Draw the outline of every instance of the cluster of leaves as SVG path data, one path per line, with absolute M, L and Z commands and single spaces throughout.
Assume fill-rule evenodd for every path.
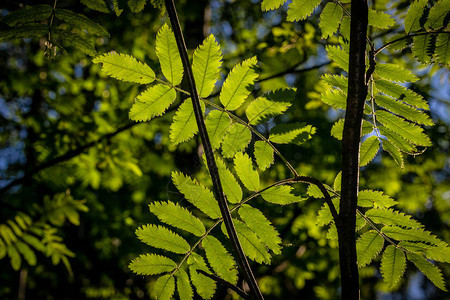
M 286 111 L 292 103 L 296 93 L 294 89 L 279 90 L 267 93 L 251 101 L 244 111 L 249 121 L 244 121 L 230 112 L 243 106 L 257 77 L 256 58 L 252 57 L 235 66 L 228 75 L 222 87 L 219 97 L 221 106 L 207 100 L 214 89 L 220 70 L 222 56 L 219 46 L 211 34 L 194 52 L 192 66 L 199 93 L 203 101 L 212 106 L 205 121 L 212 146 L 217 153 L 216 160 L 225 195 L 239 216 L 234 222 L 245 253 L 251 259 L 260 263 L 270 263 L 271 257 L 269 250 L 280 255 L 280 239 L 276 230 L 259 210 L 245 203 L 259 195 L 268 202 L 284 205 L 301 201 L 301 197 L 292 194 L 292 187 L 285 185 L 275 185 L 261 190 L 259 175 L 250 156 L 244 152 L 252 141 L 252 133 L 261 139 L 253 143 L 254 158 L 260 170 L 266 170 L 274 161 L 274 148 L 272 143 L 284 144 L 291 143 L 299 145 L 310 139 L 315 130 L 312 126 L 302 123 L 280 124 L 271 129 L 268 139 L 251 126 L 261 124 Z M 201 220 L 185 209 L 173 202 L 157 202 L 150 205 L 150 211 L 166 224 L 200 237 L 192 247 L 184 238 L 165 227 L 151 224 L 142 226 L 135 232 L 141 240 L 153 247 L 184 255 L 178 264 L 169 258 L 154 254 L 142 255 L 130 264 L 130 268 L 138 274 L 151 275 L 170 272 L 158 278 L 155 289 L 158 297 L 172 296 L 175 288 L 173 276 L 177 277 L 178 294 L 192 297 L 188 275 L 181 266 L 187 260 L 191 280 L 199 295 L 206 299 L 214 296 L 215 282 L 196 270 L 211 273 L 203 257 L 193 251 L 201 243 L 210 266 L 216 275 L 233 284 L 237 282 L 236 263 L 218 238 L 208 234 L 221 222 L 221 214 L 217 203 L 209 189 L 188 176 L 177 172 L 171 175 L 173 182 L 186 199 L 205 215 L 216 222 L 207 230 Z M 183 69 L 173 33 L 165 24 L 158 33 L 156 41 L 157 51 L 162 73 L 167 81 L 157 78 L 151 68 L 129 56 L 115 53 L 109 53 L 95 58 L 93 62 L 102 63 L 102 69 L 109 75 L 120 80 L 144 84 L 157 82 L 139 95 L 130 110 L 130 118 L 137 121 L 146 121 L 163 114 L 177 98 L 176 91 L 187 93 L 177 87 L 182 81 Z M 170 141 L 176 145 L 192 138 L 199 131 L 195 122 L 191 98 L 187 98 L 182 102 L 174 116 L 170 129 Z M 226 159 L 232 159 L 235 171 L 243 186 L 252 194 L 243 199 L 244 191 L 232 171 L 227 166 Z
M 448 244 L 425 230 L 423 225 L 409 216 L 394 209 L 397 201 L 379 191 L 369 190 L 361 190 L 358 196 L 358 207 L 356 225 L 356 229 L 360 234 L 357 243 L 358 268 L 362 268 L 368 265 L 381 254 L 381 261 L 380 270 L 388 290 L 393 290 L 398 286 L 406 268 L 406 260 L 410 261 L 432 282 L 440 289 L 447 290 L 440 268 L 428 260 L 443 262 L 449 262 L 450 248 Z M 337 239 L 336 227 L 328 206 L 324 205 L 319 211 L 316 221 L 317 226 L 328 226 L 327 239 Z M 332 191 L 335 196 L 333 201 L 337 204 L 340 190 L 341 172 L 335 179 Z M 310 196 L 318 198 L 324 197 L 320 192 L 309 188 L 308 192 Z
M 267 139 L 252 126 L 262 124 L 287 110 L 295 97 L 295 90 L 287 89 L 270 92 L 253 100 L 243 109 L 248 121 L 244 121 L 231 112 L 243 106 L 250 93 L 250 88 L 257 78 L 256 58 L 252 57 L 235 66 L 227 76 L 219 94 L 220 105 L 210 101 L 221 66 L 221 52 L 213 36 L 209 36 L 194 52 L 192 66 L 199 94 L 203 101 L 201 110 L 205 111 L 204 102 L 212 107 L 206 117 L 206 126 L 214 150 L 225 195 L 232 206 L 232 212 L 237 211 L 241 219 L 233 219 L 244 250 L 249 258 L 260 263 L 270 263 L 269 249 L 276 254 L 280 253 L 280 240 L 277 231 L 260 211 L 246 203 L 260 194 L 265 201 L 282 205 L 297 202 L 302 199 L 292 194 L 292 187 L 281 183 L 261 189 L 258 171 L 254 167 L 252 159 L 245 151 L 252 141 L 252 134 L 261 139 L 254 142 L 254 159 L 261 171 L 271 166 L 275 151 L 283 159 L 273 144 L 301 144 L 308 140 L 315 131 L 314 127 L 301 123 L 279 124 L 272 128 Z M 139 239 L 152 247 L 183 255 L 179 263 L 168 257 L 152 253 L 139 256 L 129 265 L 136 274 L 150 275 L 164 274 L 157 279 L 155 289 L 157 298 L 170 298 L 175 291 L 175 276 L 180 298 L 189 300 L 193 294 L 189 281 L 193 284 L 201 297 L 208 299 L 214 295 L 215 282 L 202 273 L 211 273 L 210 267 L 215 275 L 235 285 L 237 279 L 236 264 L 218 237 L 212 235 L 212 231 L 221 221 L 219 208 L 210 190 L 190 177 L 181 173 L 173 172 L 172 177 L 173 183 L 189 202 L 215 223 L 206 230 L 204 223 L 186 209 L 173 202 L 158 202 L 150 204 L 150 210 L 161 222 L 199 237 L 192 247 L 185 238 L 166 227 L 154 224 L 142 225 L 136 232 Z M 379 192 L 369 190 L 361 192 L 359 199 L 361 208 L 372 208 L 363 213 L 359 211 L 358 230 L 369 224 L 374 229 L 363 234 L 358 241 L 359 265 L 366 266 L 383 250 L 385 240 L 391 243 L 383 252 L 381 268 L 385 281 L 391 289 L 396 286 L 404 272 L 406 262 L 405 255 L 438 287 L 446 290 L 439 268 L 426 260 L 447 261 L 445 254 L 449 251 L 448 245 L 423 229 L 421 224 L 390 208 L 396 202 Z M 158 78 L 149 66 L 123 54 L 109 53 L 95 58 L 94 63 L 102 63 L 102 69 L 110 76 L 123 81 L 147 84 L 157 82 L 138 96 L 130 111 L 130 119 L 137 121 L 148 121 L 165 113 L 177 98 L 177 92 L 190 95 L 178 87 L 182 80 L 183 70 L 173 34 L 168 26 L 164 25 L 156 36 L 157 54 L 165 80 Z M 378 87 L 379 91 L 393 97 L 383 95 L 369 96 L 368 101 L 389 102 L 385 106 L 393 113 L 377 111 L 377 117 L 385 128 L 375 131 L 392 132 L 402 138 L 414 128 L 418 128 L 411 133 L 410 145 L 401 139 L 397 142 L 404 147 L 429 146 L 429 141 L 420 128 L 403 120 L 393 114 L 415 121 L 419 118 L 421 124 L 432 125 L 430 118 L 410 105 L 415 105 L 422 109 L 427 108 L 426 102 L 417 94 L 409 90 L 410 102 L 400 95 L 386 92 Z M 170 140 L 175 145 L 191 139 L 197 131 L 191 99 L 187 98 L 180 104 L 170 127 Z M 345 92 L 348 79 L 344 76 L 325 75 L 323 79 L 330 87 L 322 100 L 340 109 L 345 109 Z M 402 88 L 403 93 L 408 90 L 392 82 L 394 72 L 401 73 L 403 80 L 416 80 L 414 75 L 391 64 L 386 64 L 375 67 L 376 83 Z M 364 142 L 361 151 L 361 165 L 369 164 L 379 149 L 378 136 L 372 136 Z M 328 47 L 331 58 L 345 70 L 348 66 L 348 46 L 342 39 L 342 47 Z M 319 212 L 318 225 L 327 225 L 333 222 L 328 206 L 324 206 Z M 253 193 L 243 200 L 243 190 L 225 161 L 230 158 L 234 161 L 234 170 L 245 189 Z M 339 138 L 342 134 L 343 119 L 333 126 L 332 134 Z M 376 127 L 365 120 L 363 135 L 373 132 Z M 308 191 L 310 196 L 319 197 L 321 193 L 311 185 Z M 332 224 L 328 234 L 328 238 L 337 238 L 336 228 Z M 210 268 L 203 257 L 194 251 L 201 244 Z M 335 189 L 328 190 L 338 195 L 340 180 L 339 175 L 335 182 Z M 375 115 L 373 105 L 366 108 L 366 113 Z M 189 267 L 189 276 L 182 265 L 186 260 Z M 381 223 L 386 225 L 380 229 L 375 225 Z
M 41 253 L 50 258 L 53 264 L 57 266 L 61 261 L 72 275 L 71 267 L 68 258 L 76 255 L 67 248 L 63 241 L 62 237 L 58 236 L 58 227 L 60 227 L 67 221 L 74 225 L 79 225 L 79 211 L 86 211 L 89 209 L 84 204 L 85 200 L 75 200 L 68 192 L 54 195 L 53 200 L 48 197 L 44 198 L 44 205 L 41 207 L 36 205 L 32 216 L 23 213 L 19 213 L 4 224 L 0 224 L 0 259 L 3 259 L 6 255 L 9 257 L 12 268 L 17 271 L 21 268 L 22 260 L 25 260 L 31 267 L 37 264 L 36 251 Z
M 0 42 L 26 38 L 41 38 L 46 39 L 45 45 L 49 51 L 48 56 L 55 56 L 58 47 L 65 52 L 64 47 L 72 46 L 89 55 L 94 56 L 96 52 L 91 36 L 104 37 L 109 37 L 109 33 L 99 24 L 83 14 L 76 13 L 71 10 L 53 7 L 47 4 L 40 4 L 32 6 L 26 6 L 18 10 L 12 11 L 0 20 L 1 27 L 0 34 Z

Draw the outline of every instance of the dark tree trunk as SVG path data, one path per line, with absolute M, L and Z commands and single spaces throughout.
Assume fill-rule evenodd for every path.
M 364 105 L 367 92 L 367 88 L 365 82 L 365 55 L 368 21 L 368 13 L 367 0 L 351 0 L 351 25 L 350 46 L 347 103 L 342 145 L 342 185 L 339 218 L 342 221 L 338 227 L 339 251 L 341 274 L 342 299 L 348 300 L 359 299 L 359 278 L 357 264 L 355 226 L 356 228 L 356 212 L 359 183 L 359 156 L 361 129 Z

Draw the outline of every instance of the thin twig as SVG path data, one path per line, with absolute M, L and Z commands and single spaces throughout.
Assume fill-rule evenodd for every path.
M 240 296 L 245 299 L 250 299 L 250 298 L 245 292 L 235 285 L 213 274 L 210 274 L 200 269 L 198 269 L 197 272 L 202 274 L 210 278 L 220 284 L 231 289 L 237 293 Z
M 263 299 L 263 297 L 241 245 L 234 225 L 222 187 L 214 155 L 204 121 L 200 103 L 200 99 L 197 91 L 193 74 L 188 56 L 186 47 L 173 0 L 165 0 L 165 4 L 175 37 L 188 82 L 189 88 L 194 109 L 194 113 L 204 149 L 208 167 L 213 184 L 215 194 L 225 225 L 236 255 L 238 263 L 249 286 L 252 293 L 256 299 Z

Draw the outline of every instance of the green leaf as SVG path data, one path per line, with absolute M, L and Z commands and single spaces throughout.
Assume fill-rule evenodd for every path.
M 238 210 L 239 215 L 244 222 L 257 236 L 266 246 L 276 254 L 281 254 L 281 239 L 278 232 L 264 215 L 261 211 L 246 204 Z
M 265 246 L 253 231 L 244 223 L 239 220 L 233 219 L 233 223 L 234 223 L 239 240 L 245 253 L 248 258 L 258 263 L 270 264 L 271 256 Z M 224 234 L 228 237 L 224 224 L 222 223 L 221 228 Z
M 344 16 L 342 19 L 339 32 L 344 39 L 345 42 L 348 42 L 350 39 L 350 20 L 349 16 L 344 15 Z
M 328 45 L 327 47 L 326 45 L 326 50 L 328 53 L 329 58 L 345 71 L 348 72 L 349 58 L 349 53 L 344 50 L 344 49 L 338 46 L 332 46 Z
M 254 156 L 257 164 L 260 170 L 262 171 L 266 169 L 272 165 L 274 161 L 274 151 L 273 149 L 267 142 L 263 141 L 256 141 L 254 144 Z
M 106 5 L 104 1 L 105 0 L 81 0 L 79 1 L 90 9 L 105 13 L 109 13 L 109 10 Z
M 265 122 L 271 118 L 284 113 L 292 104 L 294 100 L 296 93 L 296 89 L 280 89 L 275 91 L 270 92 L 262 96 L 251 102 L 248 106 L 246 110 L 246 114 L 250 124 L 255 125 L 261 124 Z
M 444 246 L 432 246 L 428 244 L 424 243 L 411 242 L 405 241 L 401 241 L 398 245 L 404 248 L 409 251 L 414 252 L 423 253 L 429 259 L 442 262 L 450 262 L 450 247 Z
M 377 136 L 371 136 L 368 138 L 363 142 L 362 143 L 360 147 L 360 166 L 364 166 L 366 165 L 374 159 L 379 149 L 380 143 Z
M 217 156 L 216 158 L 216 162 L 218 169 L 219 175 L 221 180 L 223 191 L 226 195 L 227 199 L 230 203 L 239 203 L 242 199 L 242 190 L 234 175 L 229 171 L 224 162 L 221 158 Z
M 19 240 L 16 244 L 15 242 L 15 246 L 20 253 L 21 253 L 23 257 L 27 262 L 30 266 L 35 266 L 37 261 L 36 255 L 35 254 L 33 250 L 26 244 L 20 241 Z
M 422 128 L 406 121 L 401 118 L 387 112 L 383 111 L 377 111 L 377 120 L 382 124 L 391 130 L 407 140 L 417 145 L 422 146 L 432 146 L 430 139 L 423 132 Z
M 321 101 L 335 108 L 340 109 L 346 109 L 347 96 L 345 92 L 339 89 L 330 89 L 323 93 L 322 93 L 321 97 Z
M 12 27 L 19 24 L 23 24 L 48 19 L 51 15 L 53 9 L 50 5 L 44 4 L 39 4 L 41 5 L 27 6 L 20 9 L 12 11 L 7 15 L 1 19 L 1 21 Z
M 257 60 L 256 57 L 252 57 L 235 66 L 228 75 L 223 85 L 222 89 L 220 93 L 220 101 L 224 106 L 227 110 L 231 111 L 235 110 L 240 107 L 251 92 L 250 88 L 254 83 L 258 76 L 256 69 Z
M 307 199 L 302 198 L 299 196 L 292 194 L 293 189 L 291 186 L 283 185 L 281 186 L 276 186 L 268 189 L 262 192 L 261 195 L 264 200 L 272 203 L 282 205 L 286 205 L 302 201 Z
M 316 225 L 320 226 L 324 226 L 334 222 L 334 220 L 329 207 L 328 204 L 324 203 L 318 212 L 316 220 Z M 339 199 L 335 197 L 335 198 L 332 199 L 332 202 L 338 213 L 339 209 Z M 322 193 L 319 189 L 318 193 L 320 193 L 320 196 L 316 195 L 311 197 L 319 198 L 323 198 Z M 308 187 L 316 187 L 315 185 L 311 185 Z
M 143 242 L 153 247 L 162 249 L 176 253 L 183 254 L 189 251 L 190 247 L 186 240 L 177 234 L 168 229 L 164 227 L 151 224 L 143 225 L 140 228 L 136 229 L 136 234 L 139 239 Z
M 333 35 L 338 30 L 343 14 L 342 8 L 336 4 L 332 2 L 328 2 L 320 15 L 320 21 L 319 26 L 321 30 L 322 34 L 322 38 L 327 38 Z
M 427 22 L 425 24 L 425 28 L 439 29 L 440 28 L 447 25 L 449 21 L 448 18 L 449 13 L 450 1 L 448 0 L 439 0 L 430 10 L 428 14 Z
M 28 24 L 30 25 L 25 25 L 4 30 L 0 30 L 0 42 L 5 42 L 5 41 L 21 39 L 26 38 L 32 38 L 41 37 L 48 34 L 48 26 L 43 24 Z
M 34 236 L 28 234 L 24 234 L 26 235 L 22 236 L 22 240 L 26 242 L 28 244 L 32 246 L 37 250 L 43 252 L 47 251 L 46 250 L 46 248 L 42 241 Z
M 342 171 L 340 171 L 336 176 L 333 183 L 333 190 L 336 191 L 341 191 L 342 175 Z
M 66 30 L 54 29 L 52 31 L 54 37 L 55 37 L 63 42 L 64 46 L 71 46 L 77 49 L 90 56 L 94 56 L 97 54 L 92 41 L 86 39 L 77 34 L 75 34 Z
M 389 81 L 383 80 L 375 80 L 375 85 L 378 90 L 385 94 L 402 101 L 413 106 L 415 106 L 422 109 L 429 110 L 428 103 L 424 100 L 422 96 L 421 96 L 409 89 L 405 88 L 405 87 Z
M 429 126 L 435 125 L 434 124 L 430 117 L 421 111 L 416 109 L 413 107 L 391 98 L 387 96 L 379 95 L 375 95 L 375 102 L 379 105 L 394 113 L 411 121 L 421 124 Z
M 412 38 L 404 38 L 407 36 L 404 34 L 397 34 L 387 39 L 386 43 L 392 43 L 389 45 L 389 49 L 393 51 L 398 51 L 408 47 L 408 45 L 412 43 Z
M 175 290 L 175 281 L 173 275 L 167 274 L 162 276 L 157 279 L 154 288 L 154 294 L 157 300 L 171 300 Z
M 439 63 L 447 65 L 450 63 L 450 34 L 446 33 L 448 34 L 439 34 L 437 35 L 436 44 L 435 55 L 436 53 L 436 61 Z
M 138 61 L 133 57 L 128 55 L 115 53 L 116 52 L 110 52 L 97 57 L 93 59 L 93 63 L 102 63 L 102 70 L 108 75 L 119 80 L 144 84 L 152 83 L 155 79 L 155 74 L 151 68 L 147 65 Z
M 384 79 L 392 81 L 401 82 L 414 82 L 418 80 L 418 77 L 415 75 L 409 70 L 405 69 L 397 64 L 384 63 L 382 64 L 377 64 L 375 68 L 375 74 L 379 76 Z
M 198 129 L 194 113 L 193 106 L 191 98 L 187 98 L 179 107 L 174 116 L 172 124 L 170 126 L 170 139 L 172 144 L 176 145 L 186 141 L 192 138 L 198 131 Z M 204 113 L 205 109 L 205 105 L 203 101 L 200 102 L 202 112 Z
M 393 239 L 400 241 L 409 241 L 426 242 L 434 245 L 441 246 L 446 246 L 446 243 L 442 241 L 435 236 L 430 234 L 431 233 L 422 229 L 405 229 L 400 227 L 392 226 L 386 226 L 381 230 L 384 234 Z
M 205 187 L 189 177 L 181 173 L 177 172 L 172 172 L 172 179 L 174 184 L 178 189 L 185 197 L 186 199 L 200 210 L 213 219 L 217 219 L 221 217 L 220 210 L 216 201 L 211 191 Z
M 184 71 L 180 55 L 177 46 L 173 31 L 169 27 L 167 24 L 164 24 L 158 32 L 156 39 L 156 54 L 159 60 L 164 77 L 175 86 L 180 84 L 182 80 Z
M 222 63 L 222 53 L 220 47 L 211 33 L 203 42 L 194 52 L 193 59 L 192 69 L 194 76 L 194 78 L 199 96 L 204 98 L 210 95 L 214 88 L 219 75 Z
M 374 208 L 369 210 L 364 214 L 368 217 L 375 223 L 387 225 L 395 225 L 403 227 L 414 228 L 420 228 L 424 226 L 412 218 L 412 217 L 401 212 L 395 211 L 392 209 L 386 209 Z
M 69 10 L 65 9 L 55 9 L 55 17 L 75 27 L 86 30 L 90 33 L 99 36 L 105 36 L 109 37 L 109 34 L 104 27 L 88 18 L 84 15 L 75 13 Z
M 286 144 L 290 143 L 293 144 L 300 145 L 309 140 L 315 134 L 316 128 L 303 122 L 301 123 L 279 124 L 272 128 L 270 132 L 270 141 L 274 143 L 282 144 Z
M 392 206 L 396 205 L 397 201 L 379 191 L 367 190 L 363 190 L 358 193 L 358 206 L 363 207 L 373 207 L 388 208 Z
M 128 0 L 128 5 L 130 9 L 133 13 L 136 13 L 142 11 L 146 4 L 147 0 Z
M 388 14 L 384 12 L 371 9 L 369 9 L 368 12 L 368 25 L 382 29 L 387 29 L 395 25 L 395 20 Z
M 199 254 L 193 252 L 188 259 L 189 270 L 192 282 L 195 287 L 198 294 L 204 299 L 211 299 L 214 295 L 216 287 L 215 281 L 208 277 L 204 275 L 197 272 L 197 270 L 201 270 L 208 273 L 211 273 L 204 260 Z
M 433 52 L 432 50 L 433 48 L 433 40 L 431 35 L 428 34 L 426 35 L 413 36 L 412 52 L 419 62 L 423 63 L 424 64 L 429 64 L 431 61 L 432 56 Z
M 332 127 L 330 132 L 332 136 L 339 140 L 342 140 L 344 124 L 345 120 L 344 119 L 340 119 L 334 123 Z M 373 125 L 369 122 L 365 120 L 362 120 L 362 129 L 361 136 L 364 136 L 368 134 L 373 132 Z
M 411 32 L 417 31 L 421 29 L 421 19 L 425 11 L 425 8 L 428 4 L 428 0 L 417 0 L 412 3 L 409 8 L 405 18 L 405 31 L 408 35 Z
M 238 279 L 238 272 L 235 261 L 232 256 L 225 248 L 221 243 L 221 242 L 214 237 L 209 235 L 205 237 L 202 242 L 202 245 L 205 251 L 209 264 L 217 275 L 221 278 L 233 284 L 236 284 Z
M 208 116 L 206 118 L 205 123 L 206 127 L 213 150 L 219 148 L 226 133 L 231 125 L 231 120 L 227 113 L 218 110 L 214 110 L 209 112 Z
M 240 152 L 235 155 L 234 160 L 234 164 L 235 170 L 239 178 L 246 188 L 251 191 L 255 191 L 259 190 L 260 180 L 258 172 L 254 170 L 252 160 L 246 153 Z
M 186 209 L 172 202 L 168 201 L 169 202 L 156 202 L 149 205 L 149 210 L 159 218 L 162 222 L 191 233 L 197 236 L 202 236 L 205 232 L 205 228 L 202 222 L 198 218 L 194 216 Z
M 234 123 L 225 136 L 223 141 L 222 148 L 222 152 L 223 156 L 229 158 L 233 157 L 236 153 L 240 151 L 244 151 L 250 142 L 252 137 L 251 131 L 244 125 L 238 123 Z
M 391 289 L 395 288 L 403 274 L 405 270 L 406 266 L 406 259 L 404 253 L 392 245 L 388 245 L 385 250 L 382 257 L 380 270 L 383 276 L 383 280 L 390 290 Z
M 388 152 L 397 164 L 402 168 L 403 168 L 404 164 L 403 156 L 399 148 L 397 147 L 388 140 L 387 139 L 383 139 L 382 141 L 383 149 Z
M 177 267 L 176 263 L 170 259 L 164 256 L 153 254 L 144 254 L 134 259 L 129 265 L 130 270 L 139 275 L 154 275 L 171 271 Z
M 319 4 L 320 4 L 321 0 L 293 0 L 291 4 L 289 5 L 287 15 L 287 21 L 293 22 L 296 21 L 302 20 L 309 16 Z
M 7 253 L 9 258 L 10 258 L 10 262 L 13 269 L 13 270 L 18 271 L 20 268 L 22 264 L 22 260 L 20 255 L 14 245 L 10 245 L 7 249 Z
M 435 286 L 444 291 L 447 291 L 445 283 L 440 270 L 437 266 L 433 265 L 433 264 L 423 257 L 414 253 L 408 252 L 407 253 L 407 257 L 409 261 L 413 262 L 416 267 L 432 282 Z
M 340 89 L 344 91 L 347 91 L 348 87 L 348 78 L 343 75 L 335 75 L 329 74 L 325 74 L 321 76 L 321 79 L 327 84 L 331 86 L 333 86 Z
M 396 133 L 381 125 L 377 127 L 379 129 L 381 134 L 385 136 L 392 144 L 403 152 L 411 154 L 417 151 L 417 149 L 411 144 L 406 140 Z
M 182 269 L 180 269 L 175 273 L 177 290 L 180 300 L 192 300 L 193 298 L 193 291 L 190 282 L 188 274 Z
M 148 121 L 157 116 L 163 115 L 169 106 L 175 101 L 176 97 L 176 91 L 172 87 L 165 85 L 161 84 L 157 84 L 149 88 L 140 94 L 136 99 L 130 110 L 129 115 L 130 119 L 136 121 Z
M 263 0 L 261 4 L 262 11 L 267 11 L 276 9 L 282 5 L 283 5 L 286 0 Z
M 379 255 L 379 254 L 383 248 L 384 242 L 384 238 L 374 230 L 372 230 L 365 233 L 357 240 L 356 245 L 357 254 L 358 262 L 358 267 L 361 268 L 371 263 L 374 258 Z

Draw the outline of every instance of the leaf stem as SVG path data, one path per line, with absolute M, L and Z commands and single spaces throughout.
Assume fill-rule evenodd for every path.
M 196 120 L 198 128 L 205 152 L 208 167 L 212 180 L 215 193 L 229 237 L 234 249 L 238 263 L 249 286 L 252 293 L 256 299 L 264 299 L 251 269 L 241 245 L 231 217 L 226 198 L 223 191 L 217 167 L 204 120 L 200 104 L 200 99 L 197 91 L 193 74 L 189 60 L 186 47 L 173 0 L 165 0 L 165 4 L 175 37 L 188 82 Z

